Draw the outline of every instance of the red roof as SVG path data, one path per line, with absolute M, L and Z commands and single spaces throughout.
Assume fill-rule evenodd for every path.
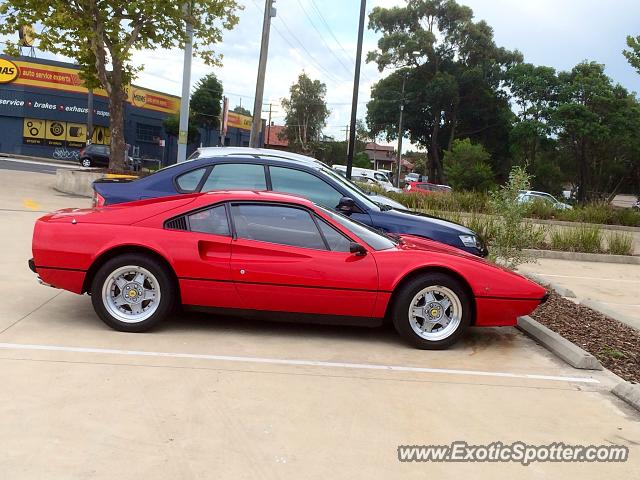
M 282 139 L 279 138 L 279 134 L 284 130 L 285 126 L 273 125 L 265 127 L 265 140 L 264 142 L 265 146 L 275 146 L 288 147 L 288 141 L 286 138 Z

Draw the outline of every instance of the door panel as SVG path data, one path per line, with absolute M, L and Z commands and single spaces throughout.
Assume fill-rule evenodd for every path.
M 240 239 L 232 241 L 231 274 L 246 308 L 261 310 L 353 316 L 371 316 L 377 296 L 378 280 L 377 268 L 372 255 L 356 256 L 347 252 L 334 252 L 274 244 L 253 240 Z

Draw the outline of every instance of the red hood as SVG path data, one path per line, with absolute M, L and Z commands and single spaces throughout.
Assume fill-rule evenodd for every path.
M 412 235 L 398 235 L 403 240 L 398 246 L 398 248 L 407 250 L 414 249 L 423 250 L 441 253 L 451 254 L 467 258 L 479 260 L 485 263 L 485 260 L 465 251 L 449 245 L 439 242 Z

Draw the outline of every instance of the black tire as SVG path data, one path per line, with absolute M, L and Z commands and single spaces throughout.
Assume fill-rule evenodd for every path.
M 93 163 L 89 157 L 84 157 L 86 158 L 81 158 L 80 161 L 81 166 L 88 168 L 93 166 Z M 85 161 L 88 162 L 88 165 L 84 165 Z
M 105 324 L 116 330 L 126 332 L 141 332 L 148 331 L 166 318 L 172 311 L 175 304 L 177 287 L 171 273 L 164 264 L 150 256 L 132 253 L 119 255 L 103 264 L 96 273 L 91 284 L 91 291 L 92 303 L 95 311 Z M 103 297 L 103 288 L 113 272 L 124 266 L 135 266 L 144 268 L 154 276 L 157 281 L 160 294 L 160 299 L 156 308 L 152 315 L 145 319 L 134 323 L 128 323 L 117 318 L 110 312 Z
M 393 323 L 396 330 L 405 340 L 416 348 L 434 350 L 447 348 L 459 340 L 470 325 L 473 314 L 471 297 L 464 285 L 454 277 L 440 272 L 430 272 L 419 275 L 400 286 L 400 289 L 394 297 L 391 313 Z M 412 301 L 419 292 L 430 286 L 438 286 L 447 288 L 456 295 L 460 303 L 462 310 L 461 320 L 457 327 L 445 338 L 437 340 L 431 340 L 424 338 L 413 330 L 409 316 L 409 309 Z

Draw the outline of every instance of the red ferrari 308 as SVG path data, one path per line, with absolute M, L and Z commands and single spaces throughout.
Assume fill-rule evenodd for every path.
M 165 318 L 177 305 L 250 315 L 262 313 L 272 318 L 349 324 L 380 325 L 385 318 L 391 319 L 400 335 L 416 347 L 429 349 L 444 348 L 457 341 L 469 326 L 514 326 L 518 316 L 528 314 L 547 298 L 545 289 L 517 274 L 455 248 L 414 236 L 388 236 L 300 197 L 268 192 L 214 192 L 139 201 L 91 209 L 64 209 L 42 217 L 36 223 L 33 236 L 33 257 L 28 263 L 43 283 L 79 294 L 90 293 L 96 314 L 108 325 L 117 330 L 132 332 L 146 331 Z

